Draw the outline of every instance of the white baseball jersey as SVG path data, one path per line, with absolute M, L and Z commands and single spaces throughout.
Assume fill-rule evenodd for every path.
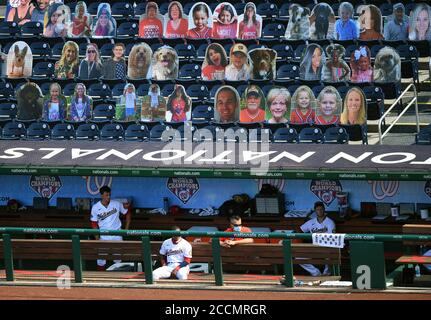
M 311 219 L 303 224 L 300 228 L 305 233 L 333 233 L 335 229 L 335 223 L 329 217 L 325 217 L 325 219 L 321 222 L 323 223 L 319 223 L 318 219 L 316 218 Z
M 93 205 L 91 212 L 91 221 L 98 223 L 99 229 L 104 230 L 121 230 L 121 222 L 119 217 L 120 211 L 122 215 L 127 214 L 128 210 L 124 208 L 122 203 L 111 199 L 109 204 L 106 208 L 100 201 Z
M 175 244 L 172 242 L 172 238 L 171 238 L 164 241 L 161 247 L 160 252 L 161 255 L 167 255 L 167 264 L 176 263 L 182 263 L 184 260 L 184 258 L 192 258 L 192 247 L 190 243 L 186 240 L 182 238 Z

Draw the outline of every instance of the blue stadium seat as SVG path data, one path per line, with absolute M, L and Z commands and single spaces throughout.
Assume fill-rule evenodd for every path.
M 181 61 L 184 59 L 188 59 L 188 60 L 196 58 L 196 49 L 193 44 L 178 44 L 174 46 L 175 51 L 177 52 L 178 57 Z
M 111 89 L 108 84 L 100 83 L 94 83 L 89 86 L 88 91 L 88 95 L 92 97 L 94 99 L 103 99 L 110 98 L 112 93 Z
M 114 45 L 113 43 L 106 43 L 102 45 L 99 50 L 101 58 L 107 58 L 112 56 Z
M 39 85 L 39 86 L 41 90 L 43 95 L 45 96 L 45 95 L 49 94 L 50 88 L 52 82 L 44 82 Z
M 288 21 L 290 16 L 289 9 L 292 4 L 293 3 L 288 2 L 287 3 L 283 3 L 279 9 L 278 15 L 278 19 L 281 21 Z
M 92 2 L 87 5 L 87 9 L 88 13 L 94 16 L 97 15 L 97 10 L 100 3 L 99 1 L 95 1 L 97 2 Z
M 256 8 L 257 10 L 257 14 L 261 15 L 262 17 L 262 19 L 269 19 L 276 18 L 278 15 L 278 9 L 277 5 L 273 3 L 266 2 L 264 3 L 259 3 Z
M 419 84 L 419 54 L 415 46 L 411 45 L 407 45 L 403 45 L 397 46 L 396 50 L 400 56 L 401 60 L 401 77 L 405 79 L 406 78 L 412 78 L 417 87 Z
M 271 23 L 265 25 L 262 31 L 262 38 L 267 39 L 265 38 L 274 39 L 278 39 L 285 36 L 285 27 L 280 23 Z
M 73 140 L 75 137 L 75 130 L 73 125 L 68 123 L 59 123 L 55 125 L 54 126 L 51 131 L 51 139 L 54 140 Z
M 0 21 L 0 39 L 10 39 L 15 37 L 18 36 L 21 30 L 17 23 L 13 22 L 2 21 L 1 23 Z
M 208 44 L 201 44 L 196 51 L 196 56 L 193 60 L 196 62 L 201 62 L 205 59 L 205 55 Z
M 282 84 L 286 82 L 286 80 L 295 80 L 299 79 L 299 75 L 300 75 L 298 66 L 293 64 L 283 64 L 282 66 L 277 69 L 276 76 L 276 80 Z
M 137 36 L 138 34 L 138 22 L 134 21 L 128 21 L 120 24 L 117 28 L 117 33 L 116 38 L 119 39 L 124 39 L 133 38 Z
M 196 132 L 197 128 L 190 123 L 191 122 L 187 122 L 177 128 L 174 135 L 173 139 L 176 141 L 185 141 L 192 140 L 194 132 Z M 189 133 L 191 130 L 191 134 L 189 137 L 188 133 L 185 132 L 186 129 L 186 127 Z
M 43 122 L 32 122 L 27 129 L 26 135 L 26 139 L 28 140 L 37 141 L 46 140 L 50 138 L 51 132 L 50 128 L 48 124 Z
M 178 80 L 187 81 L 194 81 L 201 78 L 201 68 L 198 64 L 188 63 L 190 64 L 185 64 L 180 68 L 179 73 Z
M 124 91 L 125 83 L 119 83 L 115 84 L 111 91 L 111 96 L 114 98 L 122 96 Z
M 184 4 L 183 5 L 183 11 L 184 15 L 187 15 L 188 16 L 190 12 L 190 10 L 192 7 L 196 2 L 188 2 Z
M 231 127 L 224 130 L 224 141 L 227 142 L 247 143 L 248 139 L 248 130 L 245 128 L 240 127 L 236 125 Z
M 277 44 L 271 47 L 273 50 L 277 51 L 277 62 L 286 62 L 291 60 L 294 56 L 294 52 L 291 46 L 287 44 L 283 43 L 279 43 L 281 44 Z
M 139 19 L 140 16 L 145 13 L 147 2 L 145 1 L 141 2 L 137 2 L 136 4 L 136 7 L 134 9 L 134 14 L 137 19 Z
M 64 42 L 58 42 L 53 45 L 51 49 L 51 57 L 53 58 L 57 58 L 61 57 L 62 51 L 64 44 Z
M 216 141 L 216 135 L 218 130 L 219 130 L 216 126 L 212 125 L 208 125 L 195 131 L 193 136 L 193 140 L 197 142 L 201 142 L 206 141 L 210 142 L 212 141 Z
M 123 140 L 124 136 L 124 130 L 122 125 L 118 123 L 108 123 L 110 124 L 105 124 L 102 128 L 100 132 L 100 140 L 109 141 L 118 141 Z
M 149 91 L 149 89 L 151 85 L 148 83 L 142 83 L 144 84 L 140 84 L 136 91 L 136 94 L 139 96 L 147 96 Z
M 43 33 L 43 23 L 40 22 L 30 21 L 21 26 L 21 32 L 20 36 L 23 38 L 30 38 L 39 37 L 44 34 Z
M 162 141 L 162 136 L 163 132 L 167 130 L 168 127 L 166 125 L 162 124 L 158 124 L 151 128 L 150 133 L 150 140 L 153 141 Z
M 386 17 L 393 14 L 393 4 L 391 3 L 384 3 L 379 6 L 381 13 L 382 17 Z
M 347 144 L 349 140 L 349 137 L 344 127 L 330 127 L 325 130 L 324 135 L 324 143 L 329 144 Z
M 166 1 L 166 2 L 161 3 L 159 6 L 159 12 L 161 15 L 165 15 L 168 11 L 168 8 L 170 3 Z
M 76 131 L 76 140 L 90 140 L 90 141 L 99 139 L 99 129 L 97 125 L 93 123 L 85 123 L 79 125 Z
M 41 41 L 39 42 L 33 42 L 30 44 L 30 48 L 34 58 L 37 57 L 47 57 L 51 56 L 51 49 L 49 44 L 50 43 Z
M 138 124 L 134 123 L 135 124 L 131 124 L 126 128 L 124 136 L 125 137 L 125 141 L 145 141 L 149 139 L 150 138 L 150 134 L 147 127 L 146 126 L 142 124 Z
M 281 127 L 283 128 L 278 128 L 274 133 L 273 138 L 273 142 L 276 143 L 298 143 L 298 135 L 297 131 L 293 128 Z
M 128 2 L 114 2 L 111 7 L 111 12 L 113 17 L 117 19 L 120 18 L 129 18 L 134 16 L 134 9 L 132 4 Z
M 301 62 L 302 56 L 304 54 L 307 47 L 307 45 L 305 44 L 301 44 L 297 46 L 296 47 L 294 51 L 294 61 L 297 62 Z
M 323 141 L 323 134 L 321 129 L 320 128 L 310 127 L 306 127 L 301 130 L 299 134 L 299 142 L 302 143 L 322 143 Z
M 37 62 L 33 67 L 33 73 L 31 78 L 34 80 L 46 80 L 51 79 L 54 74 L 54 63 L 50 61 L 40 61 L 42 62 Z
M 238 15 L 240 15 L 244 13 L 245 5 L 246 7 L 246 2 L 236 2 L 233 4 L 236 11 Z
M 368 144 L 367 130 L 367 126 L 365 125 L 340 125 L 340 127 L 343 127 L 346 131 L 349 137 L 349 141 L 362 141 L 362 144 Z
M 250 129 L 248 132 L 248 142 L 251 143 L 267 143 L 271 142 L 273 138 L 273 134 L 270 128 L 255 128 L 254 129 Z
M 92 121 L 99 122 L 109 121 L 113 119 L 115 115 L 115 106 L 111 104 L 99 104 L 94 107 L 92 114 Z
M 16 94 L 13 87 L 11 83 L 0 81 L 0 97 L 8 98 Z
M 66 96 L 72 96 L 74 93 L 75 88 L 76 84 L 76 83 L 71 82 L 73 83 L 68 83 L 64 86 L 63 91 L 63 95 Z
M 209 98 L 209 91 L 207 87 L 205 85 L 201 84 L 193 84 L 189 86 L 188 86 L 186 90 L 187 95 L 191 98 L 193 102 L 197 102 L 199 101 L 203 102 Z
M 172 94 L 175 88 L 175 84 L 171 83 L 167 83 L 169 84 L 165 84 L 161 90 L 161 95 L 165 97 L 167 97 Z
M 415 134 L 415 143 L 419 145 L 431 145 L 431 125 L 428 125 L 420 130 L 419 133 Z
M 194 107 L 192 111 L 192 120 L 200 120 L 209 121 L 213 119 L 214 117 L 214 111 L 213 106 L 207 105 L 199 105 L 195 107 Z
M 23 122 L 10 121 L 12 122 L 8 122 L 3 126 L 2 131 L 1 139 L 6 140 L 17 140 L 25 138 L 26 134 L 26 128 Z
M 12 102 L 2 102 L 4 103 L 0 103 L 0 122 L 12 120 L 12 119 L 16 118 L 17 114 L 17 107 L 16 103 Z

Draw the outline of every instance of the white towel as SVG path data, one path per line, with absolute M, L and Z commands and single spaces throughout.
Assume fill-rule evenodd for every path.
M 342 248 L 344 247 L 344 244 L 345 234 L 331 233 L 313 233 L 312 236 L 313 245 L 321 246 L 325 247 Z

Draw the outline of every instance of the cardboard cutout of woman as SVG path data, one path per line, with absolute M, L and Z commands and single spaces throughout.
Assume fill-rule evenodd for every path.
M 10 22 L 14 22 L 20 26 L 23 25 L 28 22 L 31 21 L 32 13 L 33 12 L 35 8 L 33 4 L 32 5 L 31 0 L 22 0 L 18 1 L 8 1 L 10 6 L 10 8 L 6 17 L 6 21 Z
M 286 30 L 285 34 L 285 38 L 291 40 L 298 40 L 300 39 L 305 40 L 309 39 L 310 33 L 310 9 L 307 7 L 303 7 L 297 4 L 292 4 L 289 8 L 289 21 Z
M 168 12 L 166 14 L 164 18 L 165 23 L 164 30 L 164 37 L 169 39 L 174 38 L 185 38 L 187 34 L 188 28 L 188 18 L 183 12 L 183 7 L 180 2 L 174 1 L 169 4 L 168 8 Z
M 350 59 L 350 64 L 352 72 L 351 81 L 355 83 L 372 82 L 373 80 L 373 68 L 371 62 L 371 54 L 370 49 L 366 46 L 360 46 L 359 48 L 352 52 Z
M 291 101 L 291 96 L 289 92 L 286 88 L 282 87 L 274 87 L 268 92 L 267 99 L 267 107 L 266 118 L 268 123 L 287 123 L 288 121 L 290 107 Z
M 40 87 L 36 83 L 28 82 L 19 87 L 16 93 L 17 101 L 17 111 L 18 109 L 17 118 L 19 120 L 38 120 L 42 117 L 43 96 Z
M 152 75 L 151 65 L 153 52 L 149 45 L 143 42 L 134 45 L 131 50 L 128 57 L 128 64 L 127 77 L 132 80 L 147 79 L 151 79 Z
M 69 29 L 70 33 L 69 37 L 77 37 L 75 38 L 84 37 L 91 37 L 91 31 L 92 19 L 90 14 L 88 14 L 87 7 L 86 3 L 83 1 L 79 1 L 75 8 L 75 12 L 72 18 L 71 28 Z
M 92 114 L 93 104 L 92 98 L 86 94 L 86 86 L 82 83 L 76 84 L 73 96 L 70 97 L 70 108 L 68 116 L 69 121 L 78 122 L 86 121 L 90 119 Z
M 330 86 L 326 86 L 320 93 L 317 99 L 317 106 L 316 111 L 315 124 L 320 125 L 326 125 L 339 124 L 342 105 L 342 101 L 341 97 L 336 88 Z
M 71 24 L 70 17 L 70 10 L 68 6 L 63 4 L 57 3 L 52 3 L 49 7 L 45 15 L 44 22 L 44 31 L 43 35 L 49 38 L 60 37 L 64 37 L 68 36 L 69 30 Z
M 212 43 L 206 48 L 205 58 L 202 64 L 202 79 L 207 81 L 216 80 L 223 80 L 225 77 L 225 69 L 228 64 L 227 56 L 225 50 L 223 46 L 217 43 Z
M 276 75 L 276 67 L 277 53 L 274 49 L 260 48 L 249 51 L 250 58 L 252 62 L 252 68 L 251 79 L 256 80 L 274 80 Z
M 315 120 L 316 108 L 316 99 L 313 92 L 310 87 L 303 85 L 296 89 L 292 97 L 291 103 L 290 124 L 313 124 Z
M 373 74 L 374 78 L 374 82 L 383 83 L 401 82 L 401 60 L 399 55 L 395 49 L 391 47 L 387 46 L 379 50 L 376 56 L 374 63 L 374 70 Z
M 229 81 L 247 81 L 250 79 L 252 67 L 251 66 L 251 61 L 246 45 L 238 43 L 231 47 L 230 52 L 230 61 L 229 65 L 225 68 L 225 79 Z
M 257 39 L 261 37 L 262 31 L 262 18 L 259 14 L 258 16 L 256 6 L 253 2 L 248 2 L 244 9 L 244 13 L 238 17 L 238 29 L 237 38 L 245 40 L 250 39 Z
M 336 23 L 335 15 L 332 8 L 329 4 L 325 3 L 319 3 L 314 6 L 310 18 L 310 39 L 318 40 L 327 39 L 334 39 L 335 21 Z
M 32 12 L 31 17 L 31 21 L 34 22 L 38 22 L 42 24 L 44 23 L 44 18 L 49 6 L 49 0 L 37 0 L 35 6 L 34 10 Z
M 431 8 L 428 4 L 424 3 L 418 3 L 415 7 L 410 14 L 409 39 L 414 41 L 421 40 L 426 40 L 431 41 Z
M 67 113 L 67 103 L 66 99 L 62 94 L 61 86 L 56 82 L 50 84 L 49 93 L 44 98 L 43 105 L 42 120 L 47 121 L 62 121 L 66 119 Z
M 237 36 L 238 22 L 238 18 L 237 13 L 233 5 L 227 2 L 223 2 L 216 7 L 213 14 L 213 21 L 212 38 L 219 39 L 235 39 Z
M 364 125 L 367 121 L 366 117 L 367 113 L 366 110 L 367 108 L 365 95 L 363 91 L 358 87 L 352 87 L 347 93 L 344 99 L 343 106 L 343 110 L 340 121 L 344 125 Z
M 87 46 L 85 59 L 81 61 L 79 68 L 78 77 L 83 80 L 95 79 L 99 79 L 102 75 L 102 70 L 103 66 L 100 58 L 100 54 L 97 45 L 93 43 L 89 43 Z
M 335 39 L 340 40 L 354 40 L 358 39 L 359 35 L 359 27 L 357 22 L 354 18 L 354 8 L 352 4 L 348 2 L 341 2 L 338 12 L 339 19 L 335 22 Z
M 152 80 L 174 80 L 178 78 L 179 66 L 179 59 L 176 51 L 172 47 L 168 46 L 162 46 L 156 50 L 153 54 L 152 63 Z
M 147 2 L 145 14 L 141 14 L 139 25 L 139 38 L 162 38 L 163 34 L 163 25 L 164 17 L 159 14 L 159 9 L 157 3 L 153 2 Z
M 240 104 L 241 111 L 240 112 L 240 122 L 245 123 L 261 122 L 265 121 L 266 107 L 266 99 L 261 89 L 256 85 L 249 85 L 244 92 Z
M 209 39 L 212 35 L 212 30 L 213 24 L 212 13 L 209 7 L 206 3 L 202 2 L 198 2 L 191 8 L 188 20 L 188 29 L 186 37 L 192 39 Z
M 350 73 L 351 71 L 347 63 L 344 61 L 345 49 L 342 45 L 338 44 L 332 44 L 326 47 L 327 60 L 322 71 L 322 75 L 323 81 L 331 82 L 335 82 L 348 81 L 350 78 Z
M 159 85 L 155 84 L 151 84 L 147 95 L 143 97 L 141 112 L 141 121 L 164 121 L 166 118 L 166 113 L 167 109 L 166 100 L 162 95 L 161 97 L 160 89 Z
M 384 38 L 383 33 L 382 15 L 380 10 L 377 6 L 373 5 L 363 5 L 358 8 L 359 12 L 359 19 L 358 19 L 360 26 L 360 32 L 359 39 L 364 41 L 375 40 L 380 40 Z
M 174 91 L 172 93 L 168 98 L 167 103 L 166 122 L 182 122 L 190 120 L 191 118 L 192 99 L 186 94 L 185 88 L 181 85 L 175 85 Z
M 116 20 L 112 17 L 110 3 L 100 3 L 97 11 L 97 15 L 93 22 L 92 31 L 92 38 L 112 38 L 116 36 L 116 28 L 117 30 Z
M 10 48 L 7 57 L 7 69 L 6 73 L 8 78 L 27 78 L 31 77 L 32 73 L 33 65 L 33 56 L 30 48 L 26 42 L 20 41 L 16 41 Z
M 214 104 L 214 121 L 222 123 L 231 123 L 239 121 L 240 103 L 240 98 L 238 93 L 236 89 L 232 86 L 222 85 L 217 91 L 215 95 Z
M 326 63 L 326 57 L 324 53 L 322 48 L 317 44 L 309 44 L 306 48 L 300 66 L 300 80 L 321 80 L 323 67 Z
M 73 41 L 69 41 L 64 44 L 62 51 L 60 59 L 55 63 L 54 78 L 64 80 L 67 79 L 73 79 L 78 76 L 79 66 L 79 48 L 77 44 Z
M 118 121 L 134 121 L 139 120 L 141 112 L 141 108 L 142 100 L 138 98 L 136 94 L 136 90 L 134 85 L 130 83 L 125 85 L 122 96 L 120 96 L 116 105 L 115 114 L 115 119 Z

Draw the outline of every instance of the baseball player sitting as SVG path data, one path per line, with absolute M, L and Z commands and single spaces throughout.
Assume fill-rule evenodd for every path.
M 126 223 L 125 230 L 129 229 L 131 219 L 131 215 L 129 211 L 129 203 L 123 204 L 119 202 L 111 199 L 111 190 L 108 186 L 104 186 L 99 189 L 102 200 L 93 205 L 91 212 L 91 225 L 93 229 L 108 230 L 120 230 L 121 228 L 120 213 L 126 216 Z M 111 241 L 121 241 L 123 237 L 119 236 L 102 235 L 99 240 Z M 97 268 L 100 272 L 106 270 L 106 260 L 98 259 L 97 262 Z M 114 263 L 120 263 L 122 260 L 114 260 Z M 98 241 L 100 236 L 95 236 Z
M 242 225 L 242 221 L 240 216 L 236 215 L 229 217 L 230 224 L 229 228 L 226 229 L 225 232 L 233 232 L 252 233 L 251 229 Z M 239 244 L 254 243 L 253 238 L 220 238 L 220 245 L 224 247 L 231 247 Z
M 325 211 L 325 207 L 323 203 L 319 201 L 314 204 L 314 208 L 316 215 L 316 217 L 309 220 L 303 224 L 300 228 L 305 233 L 335 233 L 336 229 L 334 221 L 327 217 Z M 330 273 L 328 265 L 325 265 L 323 273 L 317 268 L 311 264 L 301 264 L 301 266 L 313 276 L 319 276 L 323 275 L 325 276 L 330 275 Z
M 161 262 L 162 266 L 153 271 L 153 279 L 156 280 L 163 278 L 175 277 L 180 280 L 187 280 L 190 271 L 189 264 L 191 263 L 192 253 L 192 248 L 191 244 L 180 236 L 175 236 L 171 238 L 166 240 L 162 244 L 160 251 L 161 258 Z M 176 226 L 171 229 L 180 232 L 181 230 L 178 226 Z

